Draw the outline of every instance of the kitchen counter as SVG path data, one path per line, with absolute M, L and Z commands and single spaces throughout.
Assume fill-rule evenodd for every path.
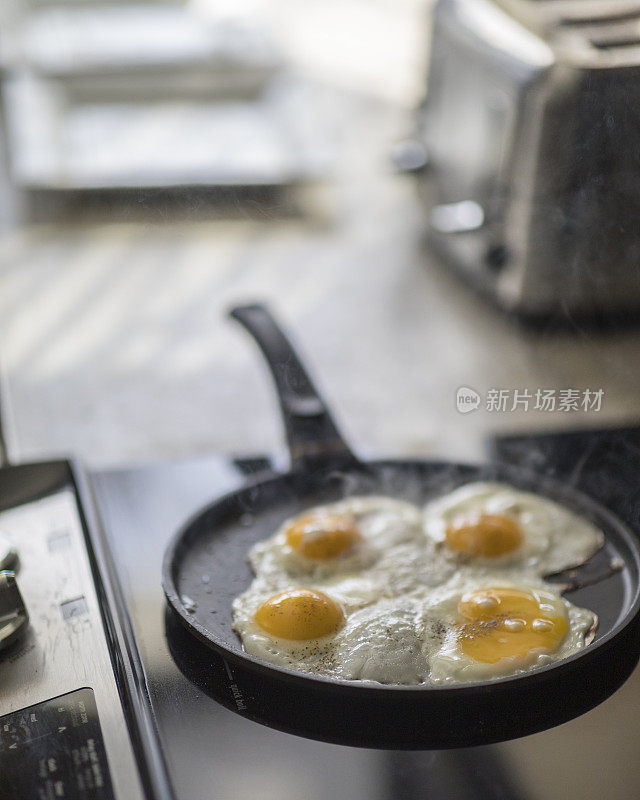
M 640 330 L 593 333 L 576 326 L 563 332 L 525 330 L 481 300 L 424 249 L 424 222 L 411 180 L 391 172 L 388 147 L 410 128 L 407 108 L 361 92 L 318 86 L 338 149 L 333 171 L 323 182 L 270 202 L 242 201 L 233 195 L 231 205 L 208 205 L 187 192 L 177 205 L 144 198 L 74 209 L 72 214 L 0 234 L 0 349 L 5 423 L 11 456 L 18 461 L 71 452 L 97 467 L 213 452 L 268 452 L 282 446 L 277 411 L 266 371 L 251 340 L 225 314 L 233 303 L 268 301 L 293 337 L 353 446 L 363 454 L 443 455 L 464 460 L 479 458 L 487 432 L 599 427 L 637 422 L 640 375 L 635 366 Z M 494 410 L 483 408 L 489 389 L 570 389 L 604 390 L 600 410 Z M 482 396 L 481 409 L 462 416 L 456 409 L 455 396 L 459 386 L 470 386 Z

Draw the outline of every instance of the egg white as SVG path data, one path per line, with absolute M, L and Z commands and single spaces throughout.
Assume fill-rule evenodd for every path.
M 422 647 L 425 631 L 424 603 L 414 599 L 404 599 L 399 601 L 381 600 L 350 615 L 344 627 L 334 638 L 334 673 L 337 677 L 353 680 L 373 681 L 384 684 L 414 685 L 423 683 L 428 679 L 429 665 Z

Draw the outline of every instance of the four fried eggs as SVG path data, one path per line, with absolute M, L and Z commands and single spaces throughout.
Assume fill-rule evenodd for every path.
M 560 587 L 545 583 L 544 576 L 584 562 L 604 543 L 602 533 L 587 520 L 548 499 L 498 483 L 470 483 L 422 507 L 385 497 L 354 497 L 320 507 L 285 522 L 272 537 L 255 545 L 247 556 L 256 575 L 250 587 L 233 602 L 234 627 L 248 653 L 280 666 L 328 677 L 404 685 L 466 682 L 519 673 L 564 658 L 585 646 L 595 632 L 596 616 L 590 611 L 576 607 L 560 595 Z

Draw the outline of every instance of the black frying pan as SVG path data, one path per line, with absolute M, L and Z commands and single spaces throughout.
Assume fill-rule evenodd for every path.
M 431 749 L 484 744 L 530 734 L 567 721 L 605 700 L 629 675 L 639 659 L 640 551 L 638 541 L 624 524 L 604 508 L 568 487 L 511 466 L 491 465 L 478 466 L 429 461 L 358 461 L 346 444 L 292 348 L 265 308 L 256 304 L 234 309 L 232 313 L 256 339 L 270 365 L 280 400 L 291 458 L 289 472 L 260 478 L 204 508 L 176 534 L 165 553 L 162 582 L 170 608 L 195 641 L 196 657 L 207 663 L 207 647 L 222 655 L 236 684 L 250 686 L 249 695 L 235 699 L 237 711 L 267 724 L 314 738 L 350 745 L 386 748 Z M 314 677 L 268 664 L 245 653 L 232 627 L 231 600 L 247 588 L 253 577 L 245 557 L 252 544 L 271 535 L 284 520 L 314 505 L 356 494 L 384 494 L 418 503 L 475 480 L 497 480 L 550 497 L 594 521 L 605 533 L 605 545 L 584 568 L 571 575 L 570 600 L 599 614 L 599 626 L 594 642 L 578 654 L 525 675 L 450 687 L 379 685 Z M 622 567 L 616 571 L 609 567 L 617 561 Z

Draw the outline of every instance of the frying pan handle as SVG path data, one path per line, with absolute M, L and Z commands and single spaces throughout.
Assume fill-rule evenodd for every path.
M 271 370 L 280 404 L 291 461 L 291 469 L 307 469 L 311 467 L 329 466 L 333 468 L 360 467 L 360 463 L 351 451 L 338 430 L 324 402 L 318 393 L 292 346 L 266 307 L 258 303 L 232 308 L 230 316 L 240 322 L 257 342 Z

